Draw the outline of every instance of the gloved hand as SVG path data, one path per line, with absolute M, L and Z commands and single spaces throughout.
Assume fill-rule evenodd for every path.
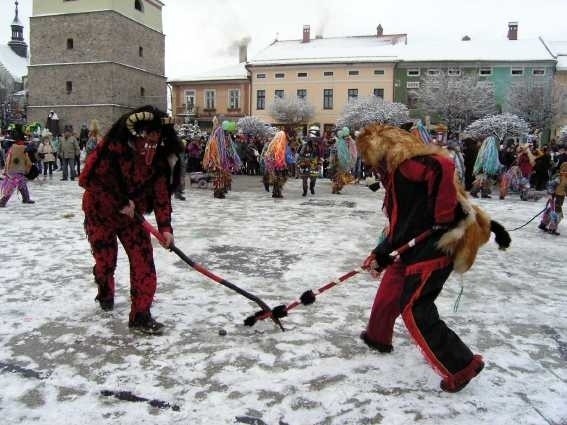
M 390 253 L 389 247 L 382 244 L 379 244 L 372 252 L 373 256 L 374 255 L 377 266 L 376 269 L 378 270 L 382 270 L 386 268 L 394 262 L 395 258 L 389 255 Z

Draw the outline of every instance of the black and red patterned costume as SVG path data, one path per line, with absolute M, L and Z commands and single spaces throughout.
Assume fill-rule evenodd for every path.
M 481 355 L 474 355 L 464 342 L 440 319 L 435 302 L 453 268 L 462 271 L 468 269 L 472 250 L 472 262 L 480 244 L 485 243 L 490 234 L 490 219 L 485 220 L 482 211 L 472 208 L 462 197 L 464 193 L 455 182 L 455 167 L 450 157 L 436 148 L 423 145 L 407 132 L 394 127 L 377 126 L 362 132 L 357 142 L 364 160 L 378 171 L 385 189 L 384 208 L 389 220 L 387 236 L 373 251 L 371 256 L 380 268 L 386 268 L 376 295 L 367 327 L 361 336 L 368 345 L 382 352 L 392 352 L 392 339 L 395 320 L 401 315 L 409 332 L 429 362 L 442 377 L 441 389 L 451 392 L 458 391 L 483 369 L 484 364 Z M 466 265 L 461 265 L 460 252 L 456 255 L 443 249 L 440 240 L 463 238 L 465 226 L 472 225 L 475 213 L 483 220 L 484 231 L 476 234 L 470 250 L 462 249 L 468 256 Z M 404 253 L 394 263 L 390 253 L 428 230 L 441 228 Z M 460 226 L 462 231 L 451 233 Z
M 132 135 L 124 126 L 128 114 L 121 118 L 104 139 L 89 156 L 78 182 L 85 190 L 83 197 L 83 210 L 85 214 L 85 227 L 95 261 L 93 271 L 98 288 L 97 299 L 105 311 L 113 308 L 115 289 L 114 273 L 116 266 L 119 239 L 129 258 L 130 266 L 131 300 L 130 325 L 136 321 L 151 318 L 150 310 L 156 289 L 156 274 L 150 237 L 137 220 L 121 212 L 132 200 L 137 213 L 142 214 L 154 211 L 159 231 L 172 234 L 171 217 L 171 194 L 177 181 L 178 171 L 174 164 L 180 145 L 171 126 L 162 124 L 165 114 L 151 107 L 144 107 L 137 111 L 150 111 L 152 120 L 141 120 L 136 125 L 141 136 Z M 144 136 L 146 131 L 159 131 L 161 139 L 155 146 L 148 143 Z

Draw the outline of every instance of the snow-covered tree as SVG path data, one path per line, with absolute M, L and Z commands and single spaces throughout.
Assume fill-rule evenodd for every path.
M 371 123 L 382 123 L 394 125 L 399 125 L 409 121 L 409 110 L 405 104 L 394 102 L 387 102 L 376 96 L 357 98 L 346 105 L 336 123 L 337 127 L 341 128 L 346 126 L 353 132 L 362 128 Z
M 475 120 L 490 114 L 496 113 L 497 109 L 495 101 L 494 90 L 492 83 L 485 81 L 479 81 L 475 75 L 466 74 L 459 77 L 450 76 L 442 72 L 436 75 L 427 75 L 421 82 L 421 88 L 418 95 L 418 106 L 424 114 L 435 115 L 448 126 L 450 131 L 457 131 L 465 127 Z
M 567 111 L 567 86 L 562 84 L 558 82 L 554 82 L 552 89 L 551 101 L 552 121 L 555 123 L 559 123 L 562 117 Z
M 507 97 L 507 110 L 519 116 L 528 122 L 532 128 L 546 129 L 550 127 L 553 116 L 552 107 L 552 93 L 551 86 L 540 85 L 536 85 L 529 81 L 527 83 L 515 84 L 510 87 Z
M 238 119 L 237 126 L 239 131 L 248 136 L 249 136 L 261 139 L 265 139 L 273 137 L 276 131 L 276 129 L 265 123 L 258 118 L 253 116 L 246 116 Z
M 525 120 L 513 114 L 505 113 L 504 114 L 492 115 L 486 117 L 475 121 L 468 126 L 464 131 L 465 137 L 470 137 L 475 139 L 482 140 L 489 136 L 496 136 L 500 142 L 504 141 L 507 137 L 518 137 L 525 135 L 529 132 L 529 125 Z
M 276 97 L 270 108 L 270 114 L 278 123 L 292 125 L 307 124 L 314 115 L 315 110 L 312 104 L 306 100 L 292 96 L 285 96 L 281 98 Z

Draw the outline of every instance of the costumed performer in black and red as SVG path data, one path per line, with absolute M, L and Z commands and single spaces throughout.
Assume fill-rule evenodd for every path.
M 372 124 L 361 131 L 357 138 L 357 146 L 365 164 L 379 174 L 385 190 L 384 207 L 389 223 L 385 237 L 372 252 L 363 265 L 376 277 L 385 269 L 373 306 L 366 331 L 362 332 L 361 337 L 367 345 L 382 352 L 392 352 L 392 339 L 395 319 L 401 314 L 407 329 L 429 362 L 442 377 L 441 390 L 455 393 L 465 387 L 484 367 L 483 357 L 474 353 L 439 316 L 435 302 L 452 270 L 462 273 L 471 267 L 480 246 L 488 241 L 491 231 L 496 234 L 496 241 L 502 249 L 510 245 L 510 237 L 501 225 L 494 221 L 476 205 L 471 204 L 461 185 L 456 180 L 454 164 L 446 150 L 432 144 L 426 145 L 406 130 L 387 125 Z M 406 251 L 394 261 L 390 253 L 430 229 L 435 230 L 427 238 Z
M 150 334 L 161 334 L 164 326 L 153 318 L 150 311 L 156 289 L 157 281 L 150 236 L 135 217 L 135 213 L 144 214 L 154 212 L 158 228 L 165 240 L 163 246 L 168 247 L 173 241 L 171 196 L 179 182 L 179 156 L 181 145 L 174 130 L 171 118 L 157 108 L 148 105 L 125 114 L 114 123 L 104 138 L 89 156 L 78 182 L 85 190 L 82 204 L 85 215 L 85 228 L 95 261 L 93 271 L 98 288 L 97 300 L 103 310 L 112 310 L 114 305 L 115 287 L 114 275 L 118 253 L 117 238 L 121 242 L 129 258 L 131 307 L 129 318 L 129 328 Z

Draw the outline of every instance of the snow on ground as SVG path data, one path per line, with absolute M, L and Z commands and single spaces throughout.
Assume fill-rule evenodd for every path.
M 368 275 L 357 276 L 321 296 L 313 306 L 300 306 L 283 320 L 288 332 L 283 333 L 267 320 L 249 329 L 242 320 L 259 309 L 254 303 L 196 273 L 172 253 L 155 246 L 159 288 L 152 313 L 169 327 L 162 337 L 139 337 L 128 332 L 128 262 L 121 250 L 117 272 L 117 301 L 113 313 L 102 312 L 94 301 L 96 291 L 91 272 L 93 263 L 82 226 L 81 189 L 72 182 L 60 182 L 58 176 L 43 183 L 41 179 L 29 185 L 36 205 L 24 205 L 14 196 L 0 215 L 0 300 L 0 414 L 5 424 L 258 424 L 302 425 L 309 424 L 567 424 L 567 302 L 565 296 L 567 229 L 563 222 L 564 236 L 541 234 L 535 221 L 514 233 L 512 249 L 502 253 L 492 241 L 481 252 L 473 269 L 464 276 L 464 296 L 456 314 L 453 310 L 461 279 L 452 275 L 437 303 L 442 316 L 472 349 L 484 356 L 488 366 L 465 390 L 453 395 L 439 390 L 439 379 L 411 341 L 401 321 L 396 324 L 394 352 L 385 356 L 369 350 L 358 338 L 367 320 L 377 285 Z M 226 200 L 214 200 L 210 190 L 189 189 L 187 202 L 174 201 L 174 224 L 177 247 L 213 271 L 267 301 L 272 306 L 291 301 L 307 289 L 313 289 L 358 266 L 373 246 L 383 219 L 379 211 L 382 197 L 362 185 L 346 187 L 341 196 L 331 195 L 329 181 L 318 181 L 316 196 L 301 197 L 298 179 L 287 182 L 283 200 L 273 200 L 261 187 L 259 178 L 238 176 Z M 505 201 L 491 199 L 478 201 L 508 228 L 518 227 L 542 209 L 545 201 L 523 202 L 515 195 Z M 120 400 L 112 395 L 120 392 L 164 403 Z

